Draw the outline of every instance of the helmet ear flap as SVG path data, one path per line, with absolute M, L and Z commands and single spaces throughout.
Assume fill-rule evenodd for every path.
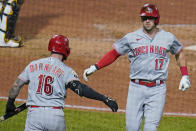
M 159 18 L 157 16 L 155 19 L 155 25 L 158 25 L 159 22 Z
M 68 48 L 67 53 L 67 58 L 70 54 L 70 48 Z

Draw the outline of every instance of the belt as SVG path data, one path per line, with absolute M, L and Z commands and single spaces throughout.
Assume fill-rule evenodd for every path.
M 28 107 L 35 108 L 44 107 L 48 107 L 54 109 L 62 109 L 62 107 L 57 107 L 45 106 L 39 106 L 31 105 Z
M 149 81 L 139 80 L 131 79 L 131 81 L 138 84 L 147 86 L 148 87 L 152 87 L 158 85 L 156 81 Z M 162 84 L 165 82 L 160 80 L 159 79 L 160 83 L 158 84 Z M 136 83 L 136 81 L 137 81 L 137 82 Z

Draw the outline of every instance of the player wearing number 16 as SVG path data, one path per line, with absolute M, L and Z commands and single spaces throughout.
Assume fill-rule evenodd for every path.
M 83 77 L 85 81 L 88 81 L 87 77 L 96 71 L 110 64 L 116 60 L 119 56 L 123 55 L 128 54 L 128 58 L 130 62 L 130 82 L 127 100 L 126 109 L 126 127 L 127 131 L 139 131 L 143 116 L 145 117 L 144 131 L 156 131 L 163 113 L 164 106 L 165 102 L 166 92 L 166 81 L 168 74 L 168 67 L 170 58 L 170 54 L 175 55 L 178 64 L 181 70 L 182 76 L 179 87 L 179 90 L 184 91 L 190 87 L 190 83 L 187 69 L 183 50 L 183 46 L 172 33 L 164 31 L 164 30 L 157 27 L 158 26 L 160 17 L 158 9 L 155 5 L 151 4 L 145 4 L 141 9 L 140 14 L 141 20 L 143 27 L 133 32 L 129 33 L 122 38 L 118 41 L 113 44 L 113 49 L 107 53 L 95 64 L 90 66 L 88 69 L 84 70 Z
M 24 84 L 28 84 L 28 98 L 26 104 L 28 108 L 28 112 L 25 127 L 25 131 L 66 131 L 65 125 L 63 108 L 64 106 L 64 100 L 66 97 L 68 88 L 75 92 L 78 95 L 82 97 L 83 96 L 87 98 L 101 101 L 109 107 L 110 107 L 113 112 L 117 112 L 118 108 L 116 101 L 108 97 L 97 92 L 91 88 L 86 85 L 81 83 L 75 71 L 71 67 L 67 66 L 64 62 L 68 57 L 70 53 L 69 43 L 68 38 L 62 35 L 55 35 L 50 39 L 48 49 L 51 53 L 50 57 L 43 58 L 33 61 L 29 63 L 21 74 L 20 74 L 10 90 L 9 94 L 9 98 L 6 107 L 6 115 L 16 109 L 14 103 L 15 99 L 18 95 L 20 90 Z

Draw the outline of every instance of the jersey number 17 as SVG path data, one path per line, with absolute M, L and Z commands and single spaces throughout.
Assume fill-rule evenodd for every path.
M 155 59 L 155 70 L 161 70 L 164 62 L 164 59 Z

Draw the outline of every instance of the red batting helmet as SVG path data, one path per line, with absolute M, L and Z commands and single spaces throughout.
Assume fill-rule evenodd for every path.
M 145 4 L 141 9 L 140 14 L 141 18 L 143 16 L 148 16 L 155 17 L 156 18 L 155 23 L 156 25 L 160 23 L 159 22 L 160 17 L 158 9 L 155 5 L 151 4 Z
M 64 57 L 68 57 L 70 53 L 69 42 L 68 38 L 62 35 L 55 35 L 50 39 L 49 43 L 48 48 L 49 51 L 57 53 L 63 54 Z

